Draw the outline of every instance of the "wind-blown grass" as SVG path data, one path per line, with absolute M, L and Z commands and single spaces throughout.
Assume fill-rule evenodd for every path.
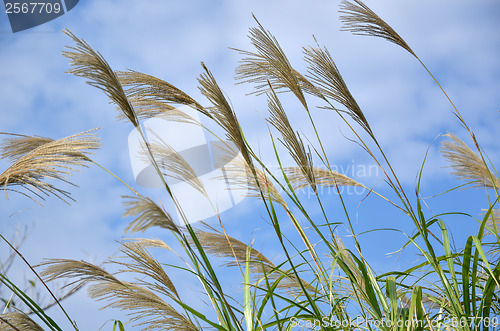
M 225 170 L 226 181 L 248 190 L 248 196 L 259 197 L 263 207 L 254 216 L 265 218 L 279 252 L 278 259 L 267 257 L 265 251 L 229 235 L 222 215 L 216 215 L 220 228 L 209 226 L 209 230 L 187 220 L 174 194 L 164 180 L 165 188 L 181 216 L 181 225 L 177 225 L 162 205 L 145 196 L 125 197 L 125 217 L 132 217 L 126 231 L 141 232 L 155 228 L 163 238 L 143 238 L 122 242 L 121 257 L 109 258 L 106 268 L 83 261 L 52 259 L 42 264 L 44 280 L 68 279 L 75 285 L 89 285 L 90 297 L 108 302 L 105 307 L 120 309 L 128 313 L 132 324 L 143 330 L 290 330 L 301 325 L 309 329 L 332 330 L 378 329 L 383 330 L 485 330 L 500 314 L 500 281 L 498 220 L 499 180 L 496 171 L 457 109 L 455 113 L 473 139 L 477 153 L 454 134 L 446 134 L 440 150 L 451 166 L 451 174 L 486 196 L 483 216 L 478 219 L 468 216 L 471 222 L 479 223 L 479 229 L 462 243 L 453 242 L 452 231 L 444 220 L 457 211 L 436 215 L 426 210 L 420 193 L 425 162 L 417 175 L 416 187 L 409 189 L 403 186 L 369 123 L 341 75 L 327 48 L 316 46 L 303 48 L 309 72 L 304 76 L 293 68 L 276 38 L 257 21 L 257 27 L 251 28 L 249 38 L 254 51 L 238 50 L 244 57 L 236 71 L 237 82 L 254 84 L 255 94 L 267 94 L 271 143 L 275 152 L 278 170 L 266 165 L 246 139 L 236 113 L 212 72 L 202 63 L 199 91 L 210 103 L 206 107 L 173 85 L 153 76 L 132 71 L 114 72 L 101 55 L 82 40 L 67 32 L 76 44 L 66 56 L 71 59 L 72 73 L 85 78 L 108 95 L 134 127 L 140 128 L 140 121 L 164 114 L 180 121 L 184 117 L 173 106 L 189 105 L 219 125 L 236 149 L 227 155 L 229 160 L 241 153 Z M 412 226 L 412 234 L 393 228 L 407 240 L 398 253 L 411 254 L 409 246 L 419 251 L 420 260 L 406 270 L 389 270 L 379 274 L 366 257 L 367 247 L 362 245 L 345 202 L 351 198 L 340 191 L 343 186 L 363 187 L 367 192 L 365 199 L 377 199 L 380 204 L 388 203 L 403 212 L 401 219 Z M 314 102 L 338 113 L 381 172 L 389 189 L 388 197 L 343 174 L 332 171 L 332 164 L 321 142 L 330 135 L 317 131 L 312 114 Z M 16 182 L 13 170 L 0 176 L 0 183 L 38 189 L 46 193 L 61 193 L 43 181 L 43 176 L 61 179 L 66 170 L 89 161 L 83 151 L 97 146 L 95 140 L 79 145 L 73 137 L 68 145 L 58 145 L 58 168 L 25 167 L 26 175 Z M 415 57 L 415 53 L 397 32 L 361 1 L 342 1 L 341 10 L 344 29 L 357 34 L 381 37 L 402 47 Z M 192 168 L 171 149 L 144 141 L 144 152 L 160 176 L 172 174 L 203 192 Z M 45 138 L 19 136 L 4 143 L 2 156 L 14 162 L 12 169 L 21 169 L 37 156 L 43 159 L 54 142 Z M 278 94 L 286 91 L 292 92 L 308 115 L 319 141 L 305 144 L 298 128 L 293 127 Z M 175 282 L 174 272 L 199 283 L 203 291 L 200 295 L 210 313 L 199 311 Z M 223 278 L 229 273 L 241 274 L 240 291 L 228 291 Z M 294 162 L 294 166 L 282 164 L 284 158 L 271 130 L 277 130 L 280 141 Z M 344 210 L 341 220 L 332 216 L 324 205 L 337 202 Z M 23 316 L 0 315 L 4 322 L 23 326 Z M 335 188 L 339 195 L 324 197 L 318 193 L 320 185 Z M 340 236 L 335 227 L 343 222 L 350 232 L 350 242 Z M 314 205 L 297 191 L 312 187 Z M 153 250 L 161 250 L 172 258 L 168 262 L 156 257 Z M 42 311 L 38 317 L 50 325 Z M 351 323 L 360 319 L 365 322 L 363 326 Z M 107 271 L 108 266 L 118 268 L 116 272 Z M 369 136 L 364 140 L 359 127 Z M 339 104 L 346 109 L 338 109 L 332 102 Z M 366 323 L 377 323 L 373 328 Z

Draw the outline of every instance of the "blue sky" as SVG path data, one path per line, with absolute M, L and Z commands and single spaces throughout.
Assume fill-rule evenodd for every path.
M 263 118 L 268 116 L 265 97 L 245 96 L 253 90 L 251 85 L 234 85 L 234 70 L 241 56 L 227 47 L 250 49 L 247 29 L 255 25 L 251 13 L 277 37 L 293 66 L 303 73 L 305 68 L 301 47 L 314 44 L 313 35 L 329 49 L 353 95 L 357 100 L 408 191 L 412 192 L 417 171 L 429 146 L 429 158 L 424 173 L 423 196 L 432 196 L 456 185 L 438 152 L 438 135 L 453 131 L 468 142 L 466 134 L 452 114 L 450 105 L 416 60 L 399 47 L 380 39 L 355 36 L 339 30 L 338 1 L 304 1 L 203 2 L 85 0 L 67 14 L 41 26 L 15 34 L 11 33 L 6 15 L 0 13 L 0 131 L 59 138 L 97 127 L 104 147 L 95 154 L 95 159 L 130 183 L 134 182 L 128 154 L 127 137 L 132 128 L 130 124 L 115 122 L 115 109 L 101 92 L 85 84 L 84 80 L 64 73 L 70 67 L 60 52 L 72 41 L 60 31 L 67 28 L 98 50 L 116 70 L 132 69 L 157 76 L 179 87 L 203 104 L 208 104 L 199 94 L 196 79 L 202 71 L 200 60 L 209 67 L 232 103 L 249 141 L 265 160 L 274 163 L 267 127 Z M 456 0 L 406 2 L 393 0 L 365 1 L 376 12 L 396 29 L 438 78 L 477 135 L 479 141 L 494 163 L 499 161 L 500 61 L 500 4 L 495 0 L 466 1 Z M 76 174 L 72 179 L 80 187 L 72 189 L 76 202 L 70 206 L 51 198 L 41 207 L 26 199 L 12 194 L 0 200 L 1 211 L 0 232 L 10 237 L 20 228 L 28 226 L 29 234 L 22 248 L 23 253 L 33 265 L 45 258 L 87 259 L 99 263 L 116 252 L 127 224 L 122 217 L 121 196 L 129 194 L 125 187 L 98 168 L 93 167 Z M 342 136 L 352 136 L 335 114 L 319 109 L 313 111 L 320 134 L 328 137 L 324 142 L 331 162 L 344 167 L 372 163 L 360 148 Z M 247 243 L 255 238 L 255 246 L 279 260 L 280 255 L 270 243 L 272 235 L 266 227 L 264 212 L 256 215 L 258 201 L 249 199 L 224 215 L 230 234 Z M 383 227 L 407 227 L 401 215 L 372 196 L 362 201 L 362 196 L 353 195 L 350 201 L 357 231 Z M 99 306 L 81 292 L 64 303 L 83 331 L 98 329 L 107 319 L 124 317 L 116 311 L 97 312 Z M 402 260 L 387 259 L 384 254 L 396 249 L 401 240 L 378 233 L 365 236 L 375 269 L 381 270 L 413 261 L 415 257 Z M 484 195 L 461 191 L 444 198 L 428 200 L 432 211 L 453 210 L 479 215 Z M 290 118 L 303 134 L 314 142 L 312 131 L 301 108 L 288 96 L 284 96 Z M 475 229 L 471 222 L 456 218 L 451 224 L 458 240 Z M 379 176 L 360 179 L 383 192 L 389 192 Z M 33 278 L 20 263 L 13 272 L 19 280 Z M 330 202 L 329 212 L 341 222 L 335 202 Z M 158 192 L 143 190 L 145 194 L 161 196 Z M 198 294 L 196 287 L 190 295 L 195 299 Z M 4 161 L 0 161 L 2 171 L 8 166 Z M 0 256 L 6 253 L 3 245 Z M 160 235 L 153 231 L 147 235 Z

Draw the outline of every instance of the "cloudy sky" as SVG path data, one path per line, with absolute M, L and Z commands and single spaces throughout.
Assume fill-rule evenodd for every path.
M 301 47 L 314 44 L 313 34 L 319 43 L 327 47 L 406 187 L 412 192 L 417 172 L 429 147 L 429 159 L 424 172 L 424 195 L 432 196 L 458 184 L 448 175 L 438 151 L 441 133 L 454 132 L 468 142 L 466 134 L 452 114 L 450 104 L 416 60 L 402 49 L 384 40 L 357 36 L 339 31 L 338 10 L 339 1 L 222 1 L 86 0 L 62 17 L 35 28 L 13 34 L 10 29 L 7 16 L 0 12 L 0 131 L 60 138 L 98 127 L 103 146 L 95 155 L 95 160 L 119 175 L 129 184 L 134 185 L 127 144 L 128 135 L 132 128 L 129 123 L 117 122 L 115 109 L 100 91 L 85 84 L 84 80 L 64 73 L 70 66 L 60 52 L 72 41 L 61 32 L 67 28 L 99 51 L 115 70 L 132 69 L 157 76 L 179 87 L 203 104 L 207 104 L 198 91 L 196 79 L 202 71 L 201 60 L 210 69 L 231 101 L 250 143 L 270 162 L 274 162 L 266 123 L 267 109 L 265 97 L 247 96 L 254 88 L 247 84 L 235 85 L 234 74 L 240 55 L 227 47 L 250 50 L 247 30 L 256 24 L 251 13 L 276 36 L 293 66 L 302 73 L 306 70 Z M 394 27 L 438 78 L 477 135 L 479 141 L 494 163 L 498 164 L 500 147 L 498 137 L 500 101 L 500 5 L 497 0 L 424 0 L 420 1 L 366 0 L 368 5 Z M 0 200 L 1 209 L 0 232 L 10 238 L 24 229 L 28 234 L 21 251 L 31 263 L 36 264 L 47 258 L 85 259 L 99 263 L 117 251 L 127 223 L 121 216 L 123 210 L 120 196 L 130 194 L 126 187 L 98 168 L 92 167 L 76 174 L 72 179 L 79 188 L 71 188 L 76 202 L 69 206 L 55 199 L 46 200 L 43 207 L 12 193 Z M 359 147 L 346 139 L 354 137 L 335 114 L 321 109 L 314 109 L 313 114 L 331 162 L 343 169 L 372 163 Z M 251 200 L 238 205 L 226 218 L 230 234 L 246 242 L 253 240 L 259 249 L 266 249 L 263 238 L 271 238 L 265 227 L 264 216 L 249 214 L 259 202 Z M 398 213 L 380 206 L 380 201 L 370 196 L 358 209 L 361 197 L 353 196 L 357 230 L 361 231 L 378 227 L 404 227 Z M 123 318 L 122 314 L 112 311 L 97 312 L 98 306 L 82 292 L 64 302 L 82 330 L 96 330 L 109 319 Z M 430 208 L 466 211 L 476 216 L 480 213 L 482 197 L 461 191 L 450 199 L 429 200 Z M 299 104 L 290 99 L 286 104 L 292 121 L 302 133 L 314 143 L 313 133 Z M 375 268 L 381 269 L 401 262 L 387 259 L 384 254 L 399 248 L 397 242 L 377 246 L 372 253 Z M 34 277 L 19 263 L 12 272 L 18 282 Z M 361 179 L 383 192 L 389 192 L 378 176 Z M 474 229 L 456 219 L 457 239 Z M 162 196 L 157 191 L 141 189 L 144 194 Z M 376 237 L 366 238 L 368 246 L 378 241 Z M 9 165 L 2 160 L 0 166 L 2 171 Z M 3 244 L 0 256 L 5 256 L 7 249 Z M 193 289 L 192 297 L 196 298 L 198 289 Z

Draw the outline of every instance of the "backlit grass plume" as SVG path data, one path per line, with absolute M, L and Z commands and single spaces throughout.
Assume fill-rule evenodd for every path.
M 131 272 L 145 276 L 139 281 L 140 285 L 168 296 L 174 296 L 179 299 L 179 295 L 172 281 L 163 268 L 160 262 L 157 261 L 147 250 L 140 241 L 124 242 L 120 250 L 123 255 L 123 258 L 116 258 L 112 260 L 112 263 L 123 266 L 120 272 L 125 273 Z
M 247 258 L 247 251 L 248 245 L 234 238 L 221 233 L 198 230 L 196 232 L 197 238 L 207 253 L 222 258 L 226 260 L 225 266 L 232 267 L 245 265 L 248 261 L 250 270 L 254 277 L 258 280 L 266 275 L 267 279 L 274 281 L 278 280 L 277 287 L 299 293 L 302 291 L 299 282 L 306 288 L 311 291 L 316 291 L 313 286 L 302 279 L 298 280 L 293 273 L 279 268 L 259 251 L 252 247 L 250 247 L 249 261 Z
M 217 160 L 216 165 L 224 165 L 224 176 L 217 179 L 222 180 L 226 180 L 233 189 L 243 190 L 247 191 L 247 196 L 260 198 L 269 199 L 283 206 L 287 206 L 280 193 L 269 176 L 263 171 L 255 167 L 253 171 L 244 159 L 240 156 L 235 156 L 231 151 L 224 154 Z
M 361 1 L 359 0 L 351 0 L 353 1 L 342 0 L 340 13 L 344 14 L 339 17 L 344 26 L 342 30 L 349 31 L 354 34 L 360 35 L 380 37 L 400 46 L 416 57 L 416 55 L 404 40 L 396 32 L 392 27 L 383 20 Z
M 125 231 L 136 232 L 143 232 L 152 227 L 158 227 L 170 230 L 178 233 L 179 230 L 169 214 L 164 211 L 164 209 L 157 205 L 154 201 L 147 197 L 141 196 L 124 196 L 124 205 L 126 210 L 122 217 L 132 216 L 136 218 L 126 227 Z
M 204 71 L 198 79 L 200 92 L 211 102 L 212 107 L 206 108 L 215 122 L 226 131 L 226 135 L 229 140 L 234 143 L 243 156 L 249 167 L 252 167 L 252 162 L 244 139 L 241 130 L 240 126 L 235 113 L 215 79 L 215 78 L 208 68 L 202 63 Z
M 236 79 L 242 83 L 248 82 L 255 83 L 256 94 L 261 94 L 270 92 L 269 84 L 278 92 L 287 89 L 295 95 L 307 109 L 307 104 L 301 86 L 304 82 L 306 86 L 310 87 L 310 83 L 292 67 L 284 52 L 275 37 L 268 31 L 256 20 L 259 27 L 251 28 L 249 37 L 252 44 L 256 48 L 256 53 L 242 50 L 236 50 L 241 54 L 245 56 L 236 70 Z
M 339 103 L 348 109 L 345 111 L 364 129 L 371 135 L 373 135 L 372 131 L 364 114 L 349 90 L 329 52 L 326 48 L 322 48 L 318 47 L 312 47 L 304 48 L 305 59 L 308 64 L 308 76 L 316 88 L 314 94 L 318 95 L 322 98 L 332 100 Z M 338 110 L 336 107 L 334 110 Z
M 44 137 L 23 135 L 18 134 L 6 133 L 1 133 L 12 137 L 6 138 L 0 143 L 0 158 L 5 159 L 10 159 L 10 161 L 15 161 L 24 155 L 30 152 L 36 148 L 46 143 L 52 142 L 53 139 Z
M 303 141 L 299 134 L 294 132 L 283 107 L 275 92 L 271 88 L 271 93 L 268 94 L 268 106 L 271 116 L 268 121 L 272 125 L 279 131 L 282 136 L 282 140 L 281 141 L 288 151 L 306 179 L 309 185 L 316 192 L 316 181 L 313 169 L 313 159 L 310 150 L 306 151 Z
M 117 76 L 100 53 L 94 50 L 84 41 L 75 36 L 71 31 L 65 30 L 66 34 L 73 39 L 77 46 L 68 47 L 69 51 L 64 51 L 63 55 L 69 59 L 72 67 L 68 72 L 76 76 L 86 78 L 88 84 L 101 90 L 109 97 L 111 101 L 119 107 L 123 113 L 136 128 L 139 124 L 138 119 L 136 114 L 123 89 Z
M 21 312 L 10 312 L 8 313 L 0 314 L 0 331 L 44 331 L 44 329 L 33 320 L 26 314 Z
M 472 187 L 500 188 L 500 179 L 494 175 L 479 156 L 474 152 L 460 139 L 455 135 L 451 133 L 443 135 L 451 140 L 443 141 L 441 145 L 441 152 L 447 161 L 449 162 L 452 169 L 451 173 Z
M 138 117 L 146 119 L 154 117 L 158 115 L 168 115 L 170 120 L 170 115 L 174 114 L 175 106 L 181 105 L 193 107 L 200 112 L 209 117 L 211 116 L 199 103 L 180 89 L 165 81 L 153 76 L 135 71 L 130 70 L 128 71 L 118 71 L 116 74 L 134 108 Z
M 340 173 L 323 168 L 317 167 L 313 167 L 312 171 L 313 171 L 315 179 L 316 185 L 325 187 L 346 186 L 350 186 L 365 187 L 365 186 L 347 176 Z M 295 189 L 299 190 L 310 186 L 309 180 L 304 177 L 303 173 L 300 168 L 294 167 L 286 167 L 285 170 L 288 179 Z
M 174 330 L 178 331 L 199 330 L 190 320 L 180 313 L 172 306 L 146 287 L 133 283 L 119 280 L 116 276 L 95 265 L 82 261 L 62 259 L 56 260 L 49 260 L 40 265 L 45 268 L 42 273 L 46 280 L 50 281 L 61 278 L 73 279 L 72 284 L 90 284 L 88 291 L 91 297 L 98 300 L 105 300 L 109 302 L 105 307 L 111 307 L 120 309 L 127 312 L 130 317 L 130 321 L 142 330 Z M 155 274 L 156 270 L 149 270 L 148 275 L 150 272 L 154 280 L 158 275 Z M 144 263 L 143 265 L 135 265 L 134 268 L 142 268 L 148 264 Z M 165 281 L 163 274 L 160 278 L 160 282 Z M 144 257 L 137 256 L 138 260 Z
M 13 164 L 0 174 L 0 185 L 6 193 L 9 190 L 19 192 L 30 197 L 35 200 L 50 195 L 54 195 L 62 199 L 70 198 L 69 193 L 55 186 L 51 181 L 70 183 L 68 179 L 72 172 L 76 171 L 78 167 L 85 166 L 91 161 L 86 155 L 100 146 L 99 140 L 94 133 L 84 132 L 79 134 L 56 140 L 46 138 L 22 136 L 11 138 L 2 146 L 2 157 L 14 160 Z M 15 187 L 23 187 L 28 193 L 23 193 Z
M 207 195 L 202 182 L 190 164 L 175 150 L 165 142 L 160 139 L 160 142 L 154 142 L 149 144 L 149 149 L 151 152 L 163 175 L 169 178 L 174 179 L 188 183 L 192 187 L 206 196 Z M 143 150 L 143 157 L 147 159 L 150 157 L 149 151 Z M 155 133 L 151 133 L 159 138 L 161 138 Z

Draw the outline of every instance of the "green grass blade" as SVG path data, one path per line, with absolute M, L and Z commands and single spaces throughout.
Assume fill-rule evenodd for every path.
M 250 267 L 251 251 L 251 247 L 247 245 L 246 258 L 245 270 L 244 281 L 244 315 L 246 323 L 247 331 L 253 330 L 253 326 L 252 303 L 252 297 L 250 291 Z

